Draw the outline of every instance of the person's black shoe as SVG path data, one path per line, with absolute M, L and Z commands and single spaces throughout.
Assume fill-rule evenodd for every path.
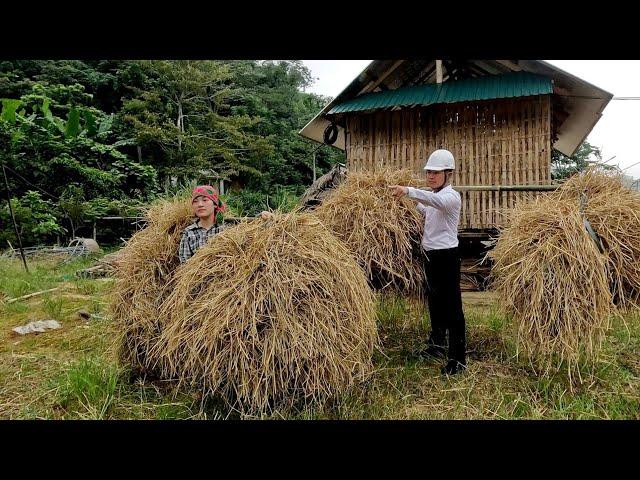
M 459 362 L 455 360 L 449 360 L 447 364 L 441 370 L 442 375 L 455 375 L 462 372 L 466 369 L 466 365 Z
M 426 359 L 442 359 L 446 357 L 446 352 L 444 347 L 436 345 L 428 345 L 426 348 L 419 352 L 420 356 Z

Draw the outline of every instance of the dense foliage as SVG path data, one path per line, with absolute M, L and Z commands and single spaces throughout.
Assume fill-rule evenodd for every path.
M 14 205 L 26 245 L 67 239 L 83 233 L 92 220 L 108 215 L 135 215 L 136 208 L 162 195 L 170 194 L 197 183 L 225 183 L 226 197 L 237 214 L 253 214 L 262 209 L 292 204 L 290 200 L 309 186 L 313 178 L 313 151 L 318 147 L 296 133 L 330 100 L 304 91 L 313 82 L 309 70 L 299 61 L 39 61 L 23 61 L 0 61 L 0 160 L 6 167 Z M 4 187 L 0 208 L 0 249 L 15 241 Z M 322 146 L 316 154 L 318 176 L 344 157 L 338 150 Z

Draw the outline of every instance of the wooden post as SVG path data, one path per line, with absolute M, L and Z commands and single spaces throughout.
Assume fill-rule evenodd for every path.
M 436 60 L 436 81 L 438 84 L 442 83 L 443 77 L 442 64 L 442 60 Z
M 317 182 L 316 181 L 316 150 L 314 150 L 313 153 L 313 183 Z
M 11 203 L 11 196 L 7 177 L 5 167 L 3 162 L 2 167 L 7 194 L 7 199 L 15 233 L 18 240 L 19 248 L 20 252 L 26 272 L 29 273 L 29 272 L 24 253 L 20 234 L 17 225 Z
M 94 219 L 93 224 L 93 240 L 96 241 L 97 241 L 96 236 L 96 222 Z

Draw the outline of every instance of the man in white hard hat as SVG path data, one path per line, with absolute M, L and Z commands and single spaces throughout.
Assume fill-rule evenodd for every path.
M 424 168 L 431 192 L 407 186 L 394 185 L 390 187 L 397 198 L 407 195 L 418 202 L 417 207 L 425 216 L 422 244 L 425 255 L 425 270 L 427 282 L 427 299 L 432 330 L 427 342 L 427 347 L 420 354 L 432 358 L 445 358 L 446 335 L 448 330 L 449 338 L 448 361 L 442 370 L 442 374 L 456 374 L 466 368 L 465 351 L 465 322 L 462 306 L 460 286 L 460 258 L 457 236 L 461 205 L 460 195 L 450 185 L 451 177 L 455 168 L 455 161 L 451 152 L 441 149 L 433 152 L 429 157 Z

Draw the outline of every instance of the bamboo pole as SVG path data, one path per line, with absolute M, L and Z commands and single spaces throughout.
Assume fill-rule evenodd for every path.
M 498 192 L 505 191 L 503 192 L 514 191 L 550 191 L 556 189 L 561 185 L 557 184 L 551 185 L 481 185 L 475 185 L 453 186 L 454 189 L 461 192 L 464 191 L 494 191 Z
M 26 272 L 29 273 L 27 264 L 23 249 L 22 243 L 21 236 L 18 229 L 15 217 L 11 203 L 11 195 L 7 177 L 4 162 L 2 165 L 3 174 L 6 188 L 8 205 L 14 228 L 15 233 L 18 240 L 19 249 L 23 261 L 24 267 Z

